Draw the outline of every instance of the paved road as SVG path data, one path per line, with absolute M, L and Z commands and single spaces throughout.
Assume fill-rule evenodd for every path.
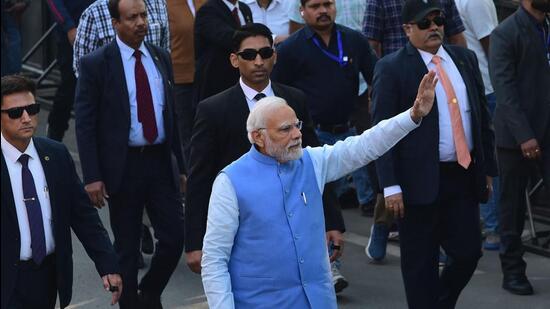
M 351 285 L 337 296 L 340 309 L 357 309 L 362 308 L 385 309 L 406 308 L 406 303 L 400 270 L 398 245 L 392 243 L 388 248 L 388 257 L 383 264 L 370 264 L 363 250 L 367 242 L 372 218 L 361 217 L 357 208 L 343 211 L 348 231 L 346 235 L 347 242 L 343 260 L 342 272 Z M 512 309 L 550 309 L 550 259 L 530 254 L 525 255 L 528 265 L 527 273 L 537 293 L 532 296 L 514 296 L 500 288 L 501 278 L 497 253 L 485 251 L 475 275 L 464 291 L 456 308 L 462 309 L 483 309 L 487 308 Z M 78 240 L 74 236 L 74 286 L 72 304 L 69 308 L 89 309 L 94 308 L 110 308 L 109 303 L 110 295 L 101 289 L 101 282 L 92 262 L 87 256 Z M 208 308 L 199 276 L 189 271 L 182 259 L 163 295 L 164 308 L 177 309 L 195 309 Z M 65 142 L 71 151 L 76 156 L 76 145 L 73 131 L 74 126 L 71 122 L 71 128 Z M 38 134 L 43 135 L 45 131 L 45 123 L 47 112 L 41 112 L 40 117 L 41 124 Z M 104 209 L 99 212 L 105 225 L 109 228 L 108 211 Z M 150 256 L 146 256 L 146 263 L 150 261 Z M 80 163 L 75 156 L 75 163 Z

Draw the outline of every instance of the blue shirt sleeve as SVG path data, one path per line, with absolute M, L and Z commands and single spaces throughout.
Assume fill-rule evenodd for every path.
M 458 34 L 465 31 L 465 28 L 461 19 L 454 1 L 448 0 L 442 1 L 445 12 L 446 18 L 445 31 L 445 35 L 448 37 Z
M 366 0 L 366 8 L 363 23 L 363 32 L 365 36 L 369 39 L 377 41 L 382 43 L 383 37 L 383 33 L 382 28 L 384 17 L 383 9 L 381 5 L 379 0 Z

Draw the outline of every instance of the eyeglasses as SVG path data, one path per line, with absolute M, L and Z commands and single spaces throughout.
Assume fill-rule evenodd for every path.
M 36 115 L 40 110 L 40 104 L 38 103 L 34 103 L 29 105 L 2 110 L 0 111 L 3 113 L 7 113 L 9 118 L 12 119 L 18 119 L 23 116 L 23 111 L 26 111 L 30 117 L 31 116 Z
M 278 128 L 272 128 L 278 130 L 276 131 L 280 133 L 283 135 L 287 135 L 295 128 L 299 130 L 301 130 L 302 129 L 303 121 L 297 121 L 296 123 L 284 125 Z M 258 128 L 258 130 L 267 129 L 271 129 L 269 128 Z
M 258 50 L 254 49 L 245 49 L 242 51 L 236 54 L 245 60 L 250 61 L 255 60 L 258 54 L 259 54 L 262 59 L 268 59 L 272 57 L 274 53 L 274 49 L 270 47 L 263 47 Z
M 432 19 L 424 18 L 421 20 L 415 23 L 410 23 L 412 24 L 416 24 L 420 30 L 425 30 L 429 28 L 431 26 L 432 22 L 436 24 L 438 27 L 444 25 L 446 20 L 445 21 L 445 17 L 441 16 L 436 16 Z

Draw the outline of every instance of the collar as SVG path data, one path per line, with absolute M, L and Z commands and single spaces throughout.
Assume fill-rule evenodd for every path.
M 230 2 L 226 0 L 222 0 L 223 3 L 228 7 L 230 11 L 233 11 L 234 8 L 238 8 L 236 9 L 240 10 L 239 7 L 239 1 L 236 1 L 235 5 Z
M 254 89 L 253 89 L 244 83 L 241 76 L 240 80 L 239 78 L 239 83 L 244 93 L 246 98 L 252 102 L 254 98 L 259 92 Z M 260 92 L 265 94 L 267 96 L 274 96 L 273 91 L 271 87 L 271 81 L 269 81 L 268 85 L 261 91 Z
M 120 51 L 122 58 L 122 59 L 126 61 L 131 59 L 132 58 L 134 53 L 134 49 L 126 44 L 122 41 L 120 39 L 117 34 L 116 39 L 116 41 Z M 138 49 L 142 52 L 142 56 L 149 57 L 150 57 L 150 54 L 145 45 L 143 41 Z
M 307 39 L 310 39 L 315 35 L 319 36 L 317 34 L 309 25 L 305 25 L 303 29 L 304 29 L 304 33 Z M 336 30 L 341 30 L 341 27 L 337 24 L 335 22 L 332 28 L 332 35 L 336 33 Z
M 29 144 L 26 149 L 23 153 L 21 152 L 5 139 L 2 133 L 1 136 L 1 146 L 2 152 L 7 161 L 9 161 L 13 163 L 17 163 L 20 156 L 24 153 L 30 156 L 31 159 L 35 159 L 39 157 L 35 146 L 32 137 Z
M 258 4 L 258 7 L 260 7 L 258 3 L 258 0 L 242 0 L 240 1 L 248 5 L 256 3 Z M 282 3 L 282 0 L 271 0 L 271 1 L 266 9 L 272 8 L 274 3 Z
M 428 52 L 418 49 L 417 49 L 420 54 L 421 57 L 426 66 L 431 62 L 434 55 Z M 451 61 L 451 57 L 450 56 L 443 47 L 443 45 L 441 45 L 436 54 L 440 57 L 443 62 L 450 61 Z

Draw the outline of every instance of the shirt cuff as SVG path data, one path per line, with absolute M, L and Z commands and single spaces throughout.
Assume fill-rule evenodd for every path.
M 418 124 L 414 122 L 411 116 L 411 109 L 413 108 L 410 108 L 396 116 L 398 120 L 399 126 L 408 131 L 411 131 L 419 127 L 422 122 L 422 117 Z
M 401 187 L 398 185 L 392 185 L 394 186 L 386 187 L 384 189 L 384 198 L 386 198 L 386 197 L 400 193 L 402 193 Z

